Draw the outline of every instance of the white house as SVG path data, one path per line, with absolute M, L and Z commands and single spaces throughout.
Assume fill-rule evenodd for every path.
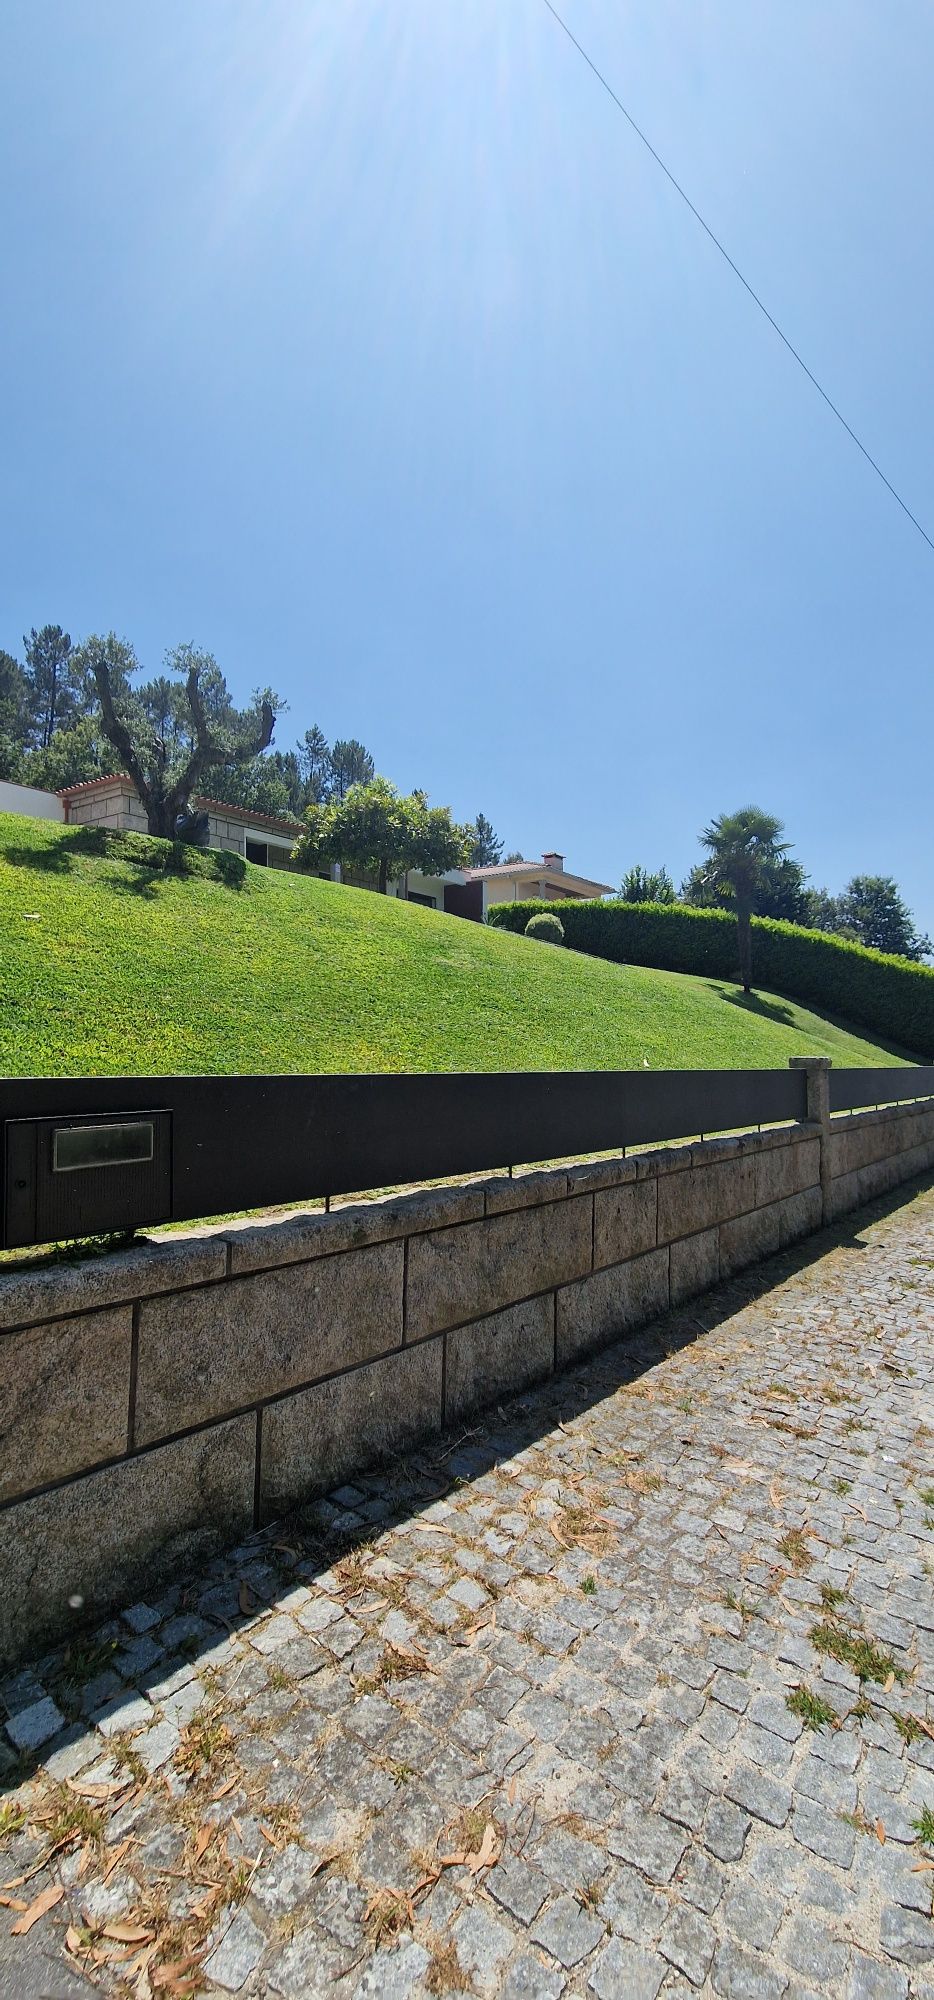
M 442 877 L 426 877 L 413 873 L 392 887 L 392 894 L 406 895 L 409 900 L 481 922 L 491 905 L 506 901 L 578 899 L 593 899 L 614 893 L 612 886 L 573 873 L 565 868 L 564 855 L 550 851 L 538 861 L 523 861 L 450 871 Z
M 66 817 L 65 807 L 58 795 L 32 787 L 19 785 L 6 780 L 0 780 L 0 812 L 63 821 Z

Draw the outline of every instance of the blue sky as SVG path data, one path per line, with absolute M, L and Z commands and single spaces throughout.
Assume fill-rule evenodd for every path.
M 149 669 L 184 638 L 213 649 L 239 697 L 268 680 L 290 701 L 277 738 L 284 746 L 309 724 L 366 740 L 384 772 L 471 817 L 482 807 L 512 849 L 563 848 L 573 866 L 614 883 L 633 860 L 686 873 L 708 817 L 752 800 L 779 814 L 813 879 L 836 889 L 855 871 L 894 873 L 923 924 L 934 931 L 931 794 L 933 557 L 849 443 L 537 0 L 7 0 L 0 16 L 3 492 L 0 646 L 45 620 L 128 635 Z M 934 535 L 934 419 L 931 383 L 934 14 L 919 0 L 884 9 L 861 0 L 632 0 L 563 0 L 568 20 L 912 507 Z

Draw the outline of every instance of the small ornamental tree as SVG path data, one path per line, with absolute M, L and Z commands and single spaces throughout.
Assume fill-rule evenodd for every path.
M 407 868 L 416 869 L 424 875 L 442 876 L 450 870 L 466 867 L 471 847 L 473 829 L 455 824 L 448 806 L 430 807 L 425 793 L 417 792 L 404 802 L 411 809 L 410 820 L 412 840 Z
M 292 857 L 298 867 L 311 870 L 331 860 L 377 874 L 379 891 L 386 894 L 390 880 L 398 879 L 414 868 L 429 874 L 442 874 L 463 864 L 467 849 L 467 832 L 455 824 L 447 807 L 430 808 L 424 792 L 403 796 L 389 780 L 377 776 L 368 783 L 352 786 L 344 799 L 307 808 L 304 829 Z

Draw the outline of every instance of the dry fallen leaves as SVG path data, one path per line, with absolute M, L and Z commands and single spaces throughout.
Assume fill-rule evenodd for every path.
M 84 1783 L 68 1778 L 65 1781 L 67 1788 L 77 1796 L 97 1802 L 106 1802 L 116 1795 L 125 1791 L 134 1781 L 128 1777 L 119 1780 L 102 1783 Z
M 198 1985 L 202 1983 L 198 1975 L 199 1961 L 192 1956 L 169 1964 L 164 1964 L 149 1974 L 150 1985 L 155 1990 L 166 1991 L 175 1996 L 187 1995 L 197 1990 Z
M 11 1935 L 26 1935 L 37 1921 L 60 1902 L 64 1894 L 62 1885 L 48 1885 L 11 1927 Z
M 488 1820 L 479 1849 L 465 1856 L 466 1864 L 472 1875 L 477 1876 L 484 1870 L 491 1867 L 497 1861 L 502 1850 L 502 1842 L 497 1834 L 494 1821 Z

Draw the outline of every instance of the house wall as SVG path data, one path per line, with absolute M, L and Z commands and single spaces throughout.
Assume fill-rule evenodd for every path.
M 390 884 L 388 893 L 401 899 L 421 897 L 430 898 L 436 909 L 444 910 L 445 884 L 443 877 L 426 876 L 415 870 L 410 870 L 406 879 L 402 878 L 394 884 Z
M 484 879 L 485 908 L 497 903 L 519 901 L 538 896 L 540 892 L 537 878 L 490 877 Z
M 585 900 L 582 892 L 547 875 L 522 875 L 515 877 L 485 877 L 486 906 L 498 903 L 537 899 L 546 901 L 571 899 Z
M 90 791 L 72 798 L 68 803 L 68 823 L 73 824 L 90 824 L 143 833 L 148 831 L 147 816 L 138 797 L 128 786 L 117 786 L 111 789 Z M 209 845 L 212 849 L 245 854 L 246 839 L 255 839 L 268 847 L 270 866 L 288 866 L 293 844 L 288 837 L 266 828 L 247 826 L 240 820 L 221 812 L 209 811 Z
M 121 830 L 145 833 L 149 830 L 146 814 L 137 795 L 127 786 L 116 786 L 112 789 L 90 791 L 72 798 L 68 801 L 67 816 L 69 824 L 99 825 Z
M 53 820 L 63 821 L 65 817 L 64 805 L 57 795 L 37 788 L 23 786 L 4 780 L 0 780 L 0 812 Z
M 934 1107 L 928 1102 L 507 1178 L 500 1177 L 280 1220 L 256 1221 L 142 1245 L 103 1259 L 0 1275 L 0 1656 L 9 1661 L 178 1572 L 181 1566 L 313 1494 L 329 1490 L 382 1455 L 398 1453 L 568 1365 L 817 1229 L 823 1221 L 934 1166 Z

